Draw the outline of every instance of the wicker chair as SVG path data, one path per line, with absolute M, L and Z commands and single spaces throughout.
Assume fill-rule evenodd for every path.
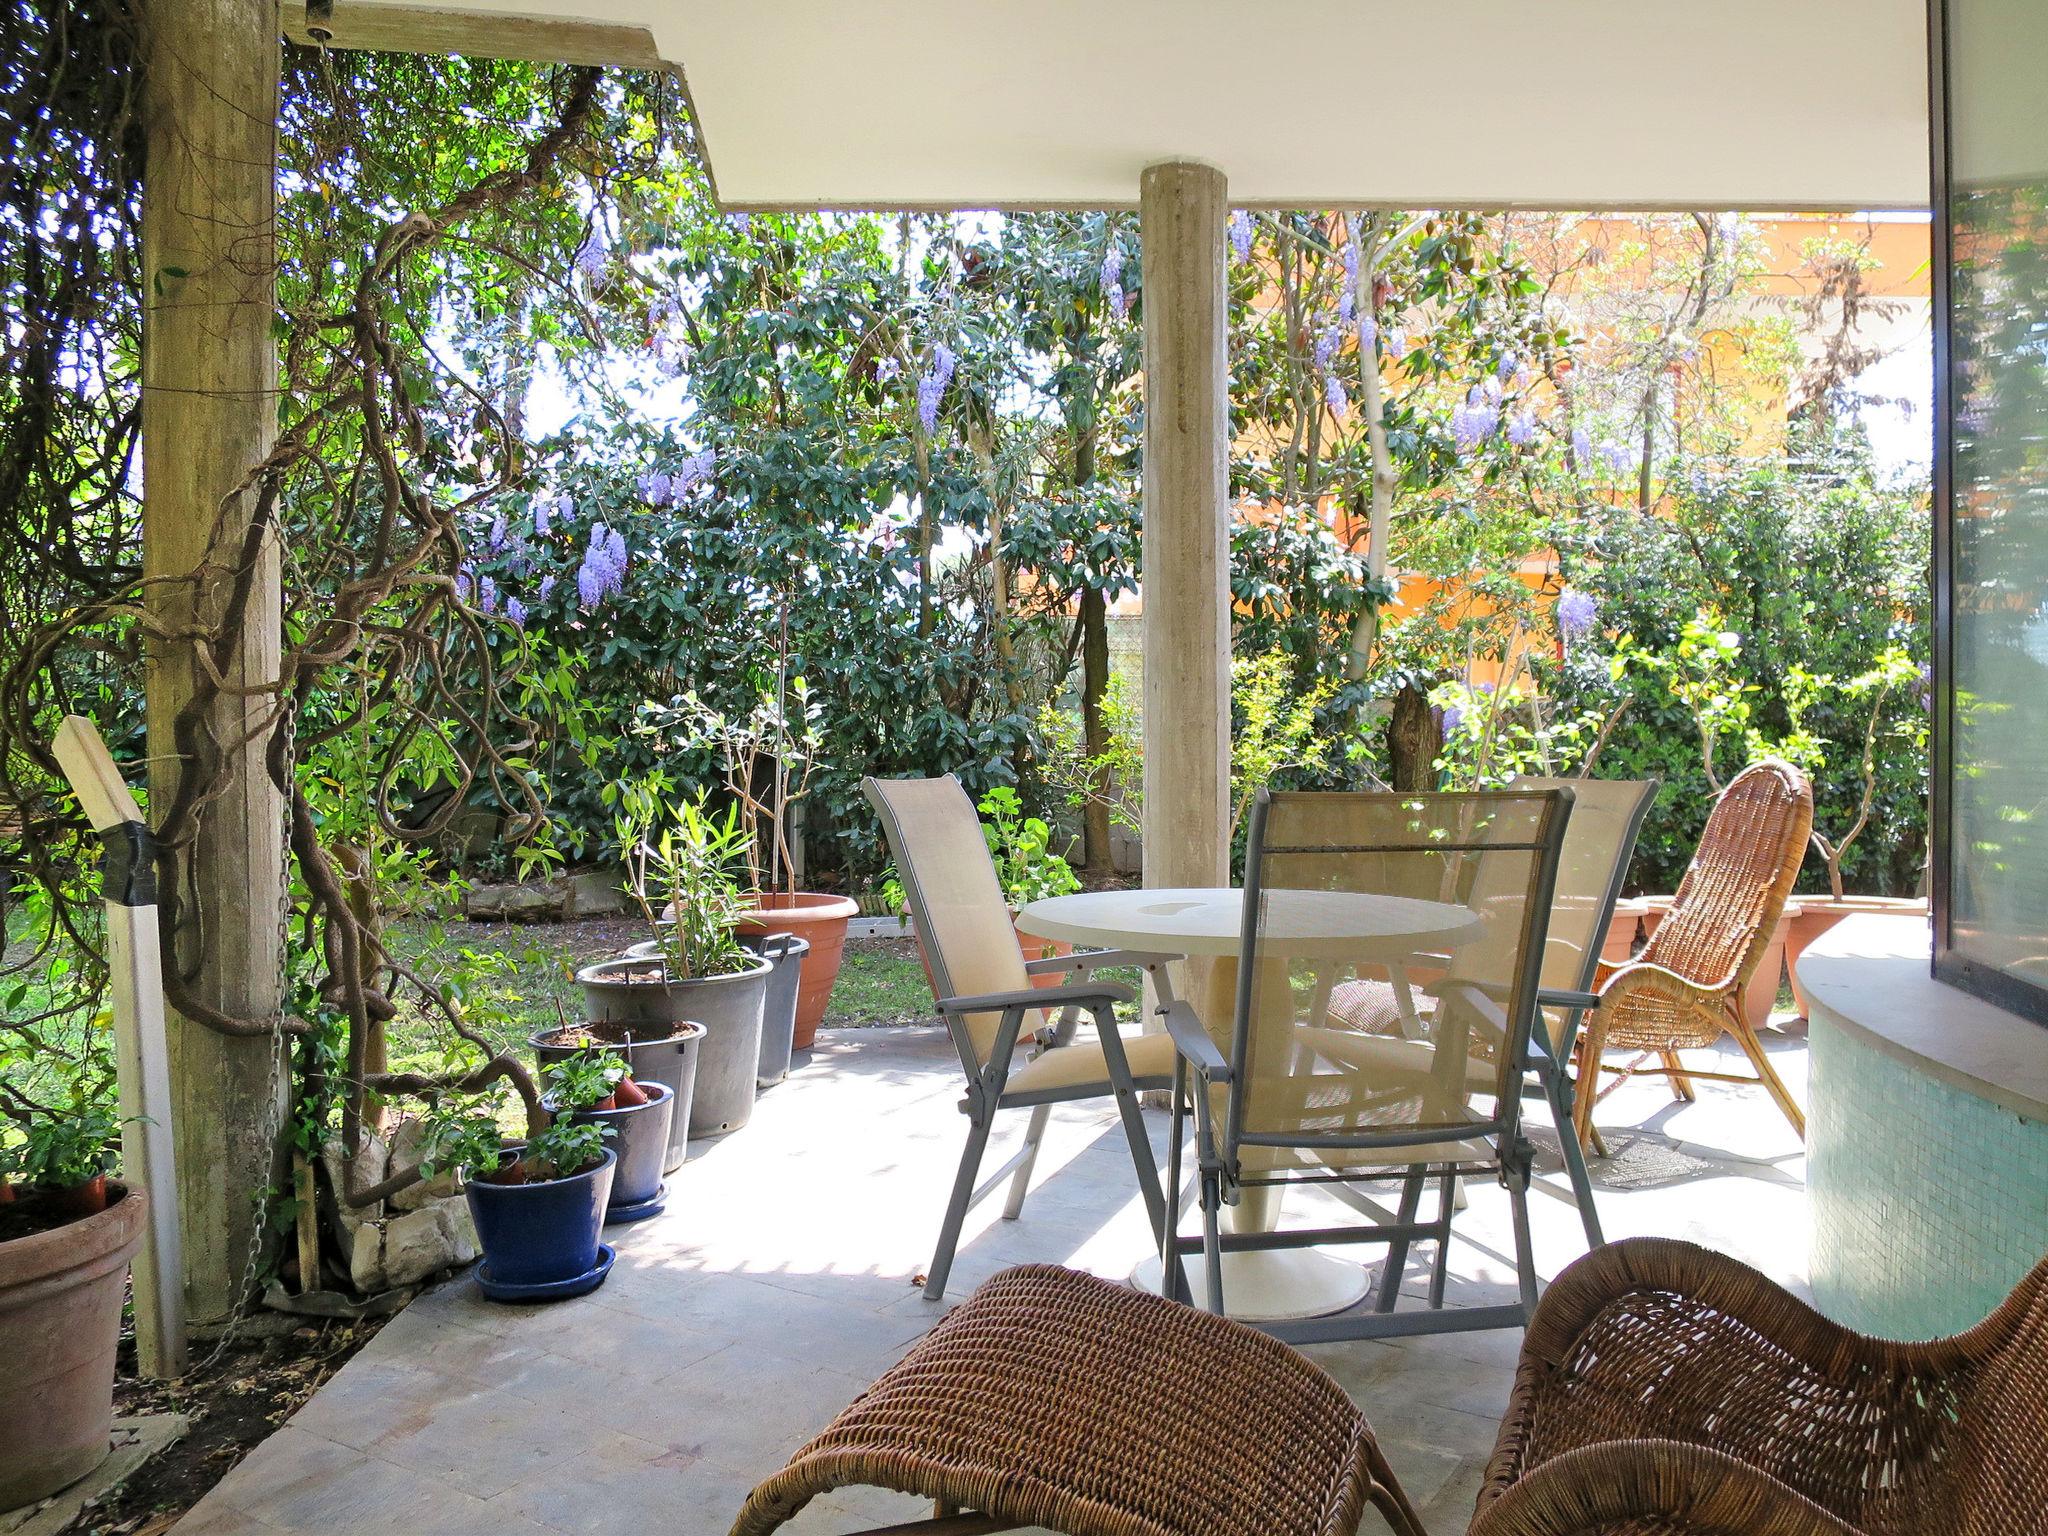
M 1469 1536 L 2048 1536 L 2048 1259 L 1981 1325 L 1928 1344 L 1877 1341 L 1830 1322 L 1748 1266 L 1681 1241 L 1631 1238 L 1596 1250 L 1567 1269 L 1545 1293 L 1525 1339 L 1516 1380 Z M 1065 1269 L 1033 1267 L 1007 1271 L 984 1285 L 746 1501 L 733 1536 L 767 1536 L 817 1496 L 851 1485 L 873 1485 L 934 1501 L 934 1519 L 886 1528 L 889 1536 L 972 1536 L 1034 1524 L 1072 1536 L 1352 1536 L 1368 1503 L 1402 1536 L 1423 1530 L 1360 1414 L 1328 1375 L 1278 1341 L 1242 1325 Z
M 984 1284 L 746 1501 L 732 1536 L 767 1536 L 820 1495 L 850 1485 L 876 1486 L 934 1501 L 933 1520 L 888 1528 L 892 1535 L 965 1536 L 1035 1525 L 1072 1536 L 1350 1536 L 1370 1503 L 1401 1536 L 1423 1536 L 1423 1528 L 1381 1456 L 1367 1421 L 1332 1378 L 1291 1348 L 1251 1328 L 1075 1271 L 1033 1265 L 1006 1271 Z
M 1547 1290 L 1525 1340 L 1518 1377 L 1469 1536 L 1909 1536 L 1938 1531 L 1958 1536 L 2039 1536 L 2048 1531 L 2048 1260 L 2044 1260 L 1982 1324 L 1954 1337 L 1921 1344 L 1872 1339 L 1832 1323 L 1744 1264 L 1683 1242 L 1640 1238 L 1610 1245 L 1571 1265 Z
M 1802 862 L 1813 820 L 1811 788 L 1799 770 L 1781 761 L 1763 760 L 1749 765 L 1729 783 L 1717 801 L 1671 907 L 1640 954 L 1598 985 L 1599 1005 L 1587 1014 L 1580 1042 L 1580 1077 L 1575 1100 L 1580 1144 L 1600 1147 L 1593 1125 L 1594 1105 L 1629 1075 L 1667 1075 L 1680 1098 L 1691 1098 L 1690 1079 L 1762 1083 L 1803 1139 L 1805 1117 L 1769 1061 L 1742 1004 L 1746 989 L 1765 953 Z M 1755 1069 L 1754 1077 L 1703 1071 L 1682 1064 L 1679 1051 L 1713 1046 L 1725 1032 L 1734 1036 Z M 1627 1066 L 1608 1065 L 1603 1052 L 1619 1049 L 1640 1053 Z M 1615 1084 L 1595 1093 L 1599 1072 L 1616 1074 Z M 1658 1065 L 1642 1065 L 1653 1054 Z

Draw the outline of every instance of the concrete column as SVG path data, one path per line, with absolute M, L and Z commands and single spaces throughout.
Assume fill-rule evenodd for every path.
M 280 50 L 278 15 L 272 0 L 154 0 L 146 7 L 148 76 L 143 101 L 148 152 L 143 216 L 143 362 L 144 570 L 150 578 L 184 578 L 212 552 L 224 569 L 204 584 L 174 580 L 150 589 L 151 610 L 169 623 L 216 617 L 254 500 L 247 496 L 222 505 L 275 442 L 275 169 Z M 239 1304 L 262 1192 L 276 1182 L 275 1110 L 286 1089 L 269 1039 L 231 1039 L 172 1014 L 168 1045 L 189 1319 L 198 1326 L 221 1321 Z M 282 800 L 268 779 L 259 744 L 234 750 L 231 786 L 207 808 L 184 894 L 181 959 L 201 1000 L 237 1017 L 270 1018 L 278 1003 L 277 939 Z M 172 721 L 193 690 L 196 669 L 191 646 L 165 643 L 148 651 L 146 698 L 152 803 L 162 806 L 179 779 Z M 264 550 L 236 676 L 258 682 L 277 678 L 281 605 L 277 548 Z M 210 726 L 215 739 L 232 743 L 269 710 L 266 700 L 223 699 Z
M 1227 353 L 1226 182 L 1220 170 L 1191 162 L 1171 162 L 1147 168 L 1141 186 L 1145 418 L 1143 497 L 1143 668 L 1144 748 L 1143 877 L 1146 886 L 1220 886 L 1228 883 L 1230 613 L 1227 510 L 1229 365 Z

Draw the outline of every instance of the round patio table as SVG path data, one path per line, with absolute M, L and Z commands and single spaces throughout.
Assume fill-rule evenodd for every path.
M 1087 892 L 1034 901 L 1019 912 L 1016 926 L 1028 934 L 1081 947 L 1128 948 L 1203 958 L 1190 980 L 1189 1001 L 1227 1054 L 1235 1008 L 1243 919 L 1243 892 L 1232 888 L 1159 888 Z M 1470 940 L 1485 926 L 1479 914 L 1462 905 L 1389 895 L 1268 887 L 1259 940 L 1262 959 L 1365 961 L 1398 967 L 1419 953 L 1449 951 Z M 1231 1252 L 1223 1255 L 1225 1299 L 1230 1315 L 1249 1320 L 1303 1318 L 1343 1311 L 1363 1300 L 1371 1288 L 1369 1267 L 1313 1248 Z M 1273 1186 L 1243 1190 L 1239 1204 L 1223 1213 L 1234 1230 L 1266 1231 L 1277 1225 L 1281 1189 Z M 1133 1279 L 1148 1289 L 1160 1290 L 1161 1262 L 1156 1254 L 1140 1265 Z M 1174 1209 L 1180 1192 L 1167 1191 L 1168 1210 Z

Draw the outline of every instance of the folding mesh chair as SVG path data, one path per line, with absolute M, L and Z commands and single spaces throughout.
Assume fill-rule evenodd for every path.
M 1312 1340 L 1523 1324 L 1537 1297 L 1526 1202 L 1532 1154 L 1519 1120 L 1554 888 L 1573 789 L 1462 794 L 1274 794 L 1259 798 L 1248 838 L 1242 938 L 1227 1055 L 1185 1001 L 1167 1008 L 1168 1032 L 1179 1050 L 1168 1187 L 1179 1186 L 1180 1122 L 1191 1101 L 1198 1144 L 1202 1234 L 1162 1244 L 1164 1256 L 1203 1251 L 1210 1309 L 1223 1310 L 1223 1251 L 1376 1241 L 1390 1247 L 1374 1314 L 1266 1325 L 1283 1339 Z M 1444 1309 L 1445 1263 L 1456 1178 L 1479 1172 L 1499 1175 L 1511 1194 L 1521 1302 L 1508 1306 Z M 1394 1220 L 1302 1231 L 1221 1232 L 1220 1209 L 1247 1191 L 1298 1182 L 1343 1186 L 1393 1178 L 1405 1181 Z M 1407 996 L 1416 970 L 1445 971 L 1447 954 L 1459 980 L 1440 989 L 1426 1025 L 1391 1055 L 1380 1039 L 1326 1023 L 1326 1004 L 1345 975 L 1383 979 Z M 1408 1246 L 1419 1239 L 1437 1243 L 1427 1314 L 1392 1314 Z M 1471 1085 L 1475 1047 L 1498 1030 L 1483 1095 Z M 1435 1219 L 1418 1220 L 1424 1180 L 1435 1179 L 1439 1193 Z
M 1531 1065 L 1548 1105 L 1589 1245 L 1598 1246 L 1603 1239 L 1575 1122 L 1572 1076 L 1560 1064 L 1570 1062 L 1574 1041 L 1599 978 L 1602 947 L 1645 816 L 1658 791 L 1659 781 L 1517 778 L 1508 787 L 1519 792 L 1569 788 L 1575 798 L 1561 849 L 1541 970 L 1542 1003 L 1532 1036 Z M 1403 1004 L 1392 981 L 1360 978 L 1333 988 L 1329 1011 L 1333 1022 L 1389 1038 L 1406 1032 Z M 1414 1001 L 1418 1014 L 1434 1007 L 1436 997 L 1500 962 L 1475 943 L 1448 957 L 1444 980 L 1421 989 L 1425 996 Z M 1504 1031 L 1498 1010 L 1481 991 L 1471 992 L 1467 1001 L 1487 1018 L 1479 1037 L 1485 1048 L 1472 1064 L 1469 1080 L 1475 1092 L 1487 1092 L 1492 1082 L 1492 1056 Z M 1397 1063 L 1407 1046 L 1404 1042 L 1386 1045 L 1385 1054 Z M 1482 905 L 1485 885 L 1494 875 L 1482 867 L 1477 879 Z M 1512 883 L 1517 872 L 1497 865 L 1499 879 Z M 1503 933 L 1488 942 L 1511 942 Z
M 929 1301 L 942 1299 L 966 1214 L 1007 1181 L 1006 1220 L 1019 1218 L 1052 1104 L 1114 1095 L 1155 1237 L 1165 1219 L 1157 1167 L 1140 1113 L 1138 1091 L 1171 1086 L 1174 1050 L 1163 1033 L 1121 1039 L 1113 1008 L 1134 998 L 1130 989 L 1089 975 L 1105 967 L 1138 967 L 1158 975 L 1171 956 L 1129 951 L 1091 951 L 1026 963 L 973 804 L 955 778 L 862 781 L 863 792 L 881 819 L 937 995 L 937 1006 L 950 1031 L 967 1083 L 961 1107 L 970 1129 L 923 1292 Z M 997 1110 L 1016 1107 L 1031 1109 L 1023 1145 L 1015 1155 L 978 1183 L 979 1172 Z M 1072 972 L 1078 979 L 1056 987 L 1036 987 L 1033 975 Z M 1093 1041 L 1075 1039 L 1081 1012 L 1092 1014 L 1098 1028 Z M 1020 1042 L 1038 1047 L 1021 1065 L 1014 1060 Z

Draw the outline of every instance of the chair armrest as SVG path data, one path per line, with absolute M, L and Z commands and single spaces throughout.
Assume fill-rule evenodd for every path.
M 1653 1530 L 1673 1536 L 1752 1536 L 1766 1528 L 1776 1536 L 1861 1536 L 1853 1526 L 1766 1474 L 1712 1448 L 1659 1441 L 1614 1440 L 1586 1445 L 1556 1456 L 1516 1483 L 1483 1489 L 1469 1536 L 1594 1536 L 1614 1530 Z
M 1538 1005 L 1546 1007 L 1587 1009 L 1598 1007 L 1602 999 L 1598 993 L 1559 988 L 1543 988 L 1538 991 Z
M 998 993 L 955 996 L 939 999 L 937 1005 L 943 1015 L 993 1012 L 1016 1008 L 1053 1008 L 1068 1004 L 1109 1003 L 1132 1003 L 1136 995 L 1129 987 L 1115 983 L 1094 980 L 1047 988 L 1033 987 Z
M 1734 981 L 1732 974 L 1712 984 L 1702 984 L 1660 965 L 1639 960 L 1616 969 L 1599 988 L 1599 999 L 1602 1006 L 1611 1006 L 1633 992 L 1646 992 L 1663 998 L 1681 1007 L 1709 1006 L 1726 996 Z
M 1026 962 L 1026 972 L 1031 975 L 1054 974 L 1080 969 L 1149 967 L 1183 959 L 1183 955 L 1124 949 L 1107 949 L 1048 956 Z
M 1177 1001 L 1159 1011 L 1164 1015 L 1166 1029 L 1173 1041 L 1177 1052 L 1211 1083 L 1229 1083 L 1233 1075 L 1229 1064 L 1202 1024 L 1192 1005 L 1184 1001 Z

